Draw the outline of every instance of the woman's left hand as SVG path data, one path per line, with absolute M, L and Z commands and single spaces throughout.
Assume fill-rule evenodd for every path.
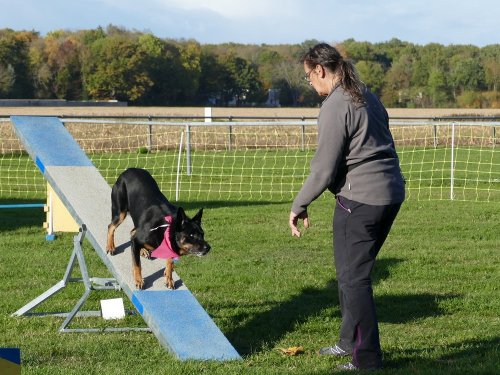
M 307 211 L 305 211 L 300 214 L 297 214 L 293 212 L 290 212 L 289 223 L 292 232 L 292 236 L 296 236 L 299 237 L 301 236 L 301 232 L 299 230 L 297 226 L 298 224 L 298 220 L 302 218 L 304 226 L 305 229 L 309 228 L 309 221 Z

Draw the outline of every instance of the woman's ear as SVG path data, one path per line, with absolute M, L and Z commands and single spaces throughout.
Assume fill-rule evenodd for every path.
M 319 64 L 315 67 L 316 73 L 320 78 L 324 78 L 326 74 L 326 71 L 322 65 Z

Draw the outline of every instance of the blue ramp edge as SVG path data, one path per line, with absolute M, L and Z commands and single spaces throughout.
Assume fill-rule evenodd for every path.
M 132 301 L 145 320 L 156 335 L 181 360 L 191 359 L 202 360 L 241 360 L 240 356 L 189 290 L 179 291 L 137 291 L 133 293 Z
M 20 364 L 21 362 L 20 349 L 18 348 L 0 348 L 0 358 L 6 360 L 15 364 Z
M 45 174 L 45 167 L 50 166 L 92 166 L 93 164 L 61 122 L 57 117 L 21 116 L 12 116 L 11 120 L 14 126 L 15 131 L 40 170 Z

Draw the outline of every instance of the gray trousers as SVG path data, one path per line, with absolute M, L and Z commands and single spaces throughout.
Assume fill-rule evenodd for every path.
M 377 318 L 373 296 L 371 274 L 376 257 L 388 235 L 393 222 L 401 206 L 401 203 L 383 206 L 368 205 L 349 200 L 343 197 L 337 196 L 333 222 L 333 237 L 334 255 L 342 320 L 338 345 L 345 350 L 353 354 L 353 364 L 359 368 L 366 369 L 373 369 L 382 367 L 382 359 Z

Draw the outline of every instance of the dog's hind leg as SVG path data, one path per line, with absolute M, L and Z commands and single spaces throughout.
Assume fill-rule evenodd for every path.
M 124 183 L 119 179 L 113 186 L 111 194 L 111 222 L 108 226 L 106 251 L 112 255 L 115 253 L 114 233 L 116 229 L 125 219 L 127 215 L 128 208 L 127 203 L 127 193 L 126 188 Z
M 127 215 L 127 211 L 120 213 L 117 219 L 113 217 L 112 221 L 108 226 L 106 251 L 112 255 L 113 255 L 115 251 L 114 234 L 114 233 L 116 229 L 125 219 Z
M 141 256 L 146 258 L 149 259 L 151 258 L 150 253 L 153 249 L 151 246 L 151 250 L 148 250 L 149 245 L 145 244 L 144 243 L 144 247 L 141 248 L 140 253 Z M 131 238 L 135 237 L 137 230 L 136 228 L 133 228 L 130 233 Z

